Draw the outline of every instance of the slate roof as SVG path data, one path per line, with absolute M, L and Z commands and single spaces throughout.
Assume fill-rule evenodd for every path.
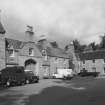
M 67 58 L 69 59 L 69 56 L 63 49 L 59 48 L 47 47 L 46 50 L 48 56 L 54 57 Z M 6 44 L 6 48 L 11 48 L 12 47 L 17 50 L 22 48 L 27 42 L 25 42 L 17 40 L 6 38 L 5 37 Z M 39 52 L 42 52 L 43 48 L 40 44 L 35 45 L 37 44 L 34 45 L 41 51 Z
M 51 48 L 50 51 L 50 53 L 47 53 L 51 56 L 52 56 L 64 58 L 69 58 L 69 56 L 63 49 L 59 48 Z M 47 52 L 48 52 L 48 51 L 47 50 Z
M 46 52 L 48 56 L 55 57 L 65 58 L 69 58 L 69 56 L 64 50 L 60 48 L 46 47 Z M 37 45 L 37 46 L 40 50 L 42 53 L 43 47 L 41 45 Z
M 17 40 L 6 38 L 5 37 L 6 44 L 6 48 L 10 48 L 13 47 L 15 49 L 20 49 L 27 43 L 25 42 L 24 42 Z
M 105 59 L 105 50 L 100 50 L 96 51 L 86 52 L 79 54 L 80 59 L 83 60 L 87 60 L 100 59 Z
M 1 23 L 0 21 L 0 34 L 5 34 L 6 31 L 5 30 L 2 24 Z
M 6 38 L 5 37 L 6 45 L 6 49 L 10 48 L 8 49 L 14 48 L 16 50 L 22 49 L 27 43 L 28 45 L 28 42 L 25 42 L 17 40 Z M 40 53 L 39 48 L 38 48 L 34 50 L 36 51 L 35 52 L 36 56 L 41 57 L 42 57 L 41 52 Z M 37 48 L 36 44 L 35 45 Z

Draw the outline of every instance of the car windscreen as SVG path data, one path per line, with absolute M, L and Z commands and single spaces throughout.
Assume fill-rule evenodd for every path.
M 29 74 L 34 75 L 33 71 L 29 70 L 24 72 L 27 74 Z

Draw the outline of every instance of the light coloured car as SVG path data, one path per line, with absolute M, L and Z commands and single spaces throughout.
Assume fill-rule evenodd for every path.
M 63 78 L 63 75 L 55 73 L 53 74 L 53 78 L 59 78 L 57 79 Z
M 72 78 L 74 76 L 73 73 L 72 69 L 59 69 L 56 71 L 58 72 L 53 74 L 53 78 L 65 79 L 66 78 Z

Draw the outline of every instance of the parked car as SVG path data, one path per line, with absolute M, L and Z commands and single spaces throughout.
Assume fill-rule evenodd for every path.
M 98 76 L 99 72 L 88 72 L 88 70 L 81 70 L 81 72 L 77 74 L 83 77 L 86 76 L 91 76 L 95 77 Z
M 1 70 L 0 75 L 0 81 L 1 85 L 9 86 L 14 85 L 20 85 L 25 83 L 25 76 L 24 71 L 24 67 L 20 66 L 18 67 L 8 67 Z
M 56 71 L 58 72 L 53 74 L 53 78 L 64 79 L 70 79 L 74 77 L 74 74 L 72 69 L 59 69 Z
M 32 71 L 28 70 L 24 70 L 24 67 L 20 66 L 16 66 L 14 67 L 8 67 L 1 70 L 0 75 L 0 84 L 3 85 L 7 86 L 8 87 L 12 85 L 19 85 L 31 83 L 38 82 L 39 81 L 39 77 L 34 75 L 34 73 Z
M 58 79 L 64 78 L 63 77 L 61 74 L 55 73 L 52 75 L 54 80 L 55 78 Z
M 39 76 L 36 76 L 33 72 L 32 70 L 24 70 L 25 74 L 25 83 L 27 84 L 32 83 L 36 83 L 34 82 L 38 83 L 39 81 Z
M 65 76 L 62 78 L 65 80 L 69 80 L 73 78 L 73 76 L 69 75 Z
M 45 73 L 44 75 L 43 73 L 43 79 L 49 79 L 51 77 L 49 75 Z

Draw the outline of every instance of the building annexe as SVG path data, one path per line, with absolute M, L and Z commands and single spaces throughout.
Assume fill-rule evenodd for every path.
M 86 52 L 79 54 L 80 62 L 80 70 L 88 70 L 90 72 L 95 72 L 93 71 L 98 72 L 101 74 L 105 74 L 105 50 L 99 50 L 97 51 Z

